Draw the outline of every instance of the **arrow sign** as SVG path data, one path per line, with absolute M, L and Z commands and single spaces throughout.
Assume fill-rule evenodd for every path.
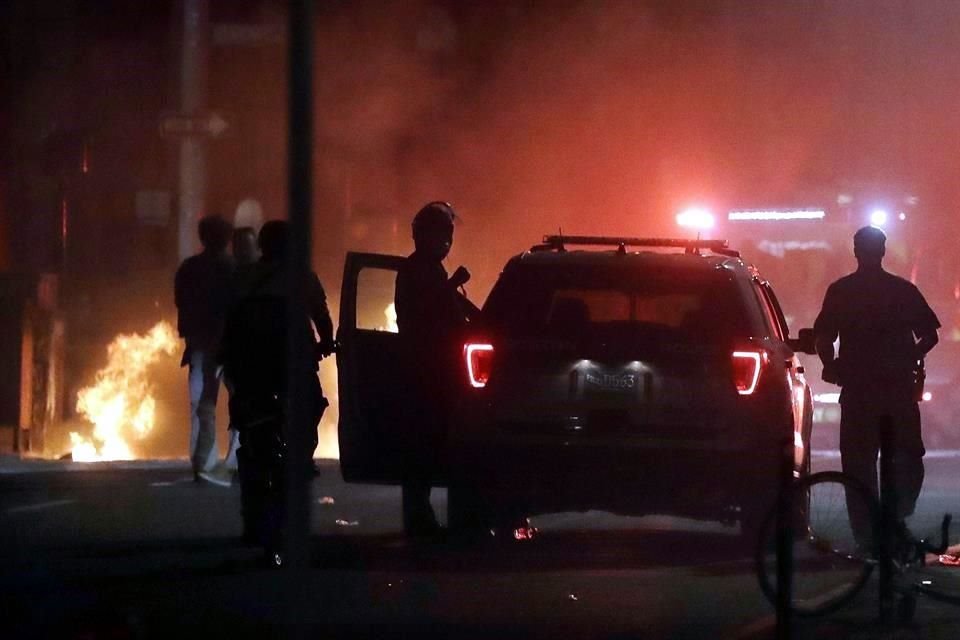
M 160 130 L 162 136 L 169 137 L 200 136 L 214 138 L 220 137 L 229 127 L 229 123 L 219 114 L 215 112 L 211 112 L 200 115 L 192 115 L 175 113 L 162 116 L 160 123 Z

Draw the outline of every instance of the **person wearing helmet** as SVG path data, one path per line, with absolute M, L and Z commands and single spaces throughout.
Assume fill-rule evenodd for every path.
M 286 270 L 289 223 L 276 220 L 265 223 L 258 236 L 261 258 L 236 278 L 233 299 L 228 310 L 220 353 L 225 376 L 231 386 L 230 425 L 238 431 L 240 447 L 237 451 L 241 491 L 241 507 L 245 540 L 264 546 L 273 565 L 282 564 L 279 548 L 285 517 L 283 505 L 284 466 L 289 455 L 310 457 L 316 447 L 316 428 L 327 406 L 317 375 L 317 361 L 313 360 L 298 373 L 306 378 L 311 394 L 313 448 L 308 451 L 289 451 L 284 436 L 288 376 L 287 345 L 289 285 Z M 322 285 L 315 274 L 311 272 L 305 289 L 308 317 L 303 317 L 297 329 L 305 333 L 304 341 L 314 342 L 314 330 L 321 340 L 316 346 L 316 358 L 326 357 L 334 350 L 333 326 Z
M 259 251 L 256 231 L 251 226 L 233 228 L 230 244 L 233 263 L 232 283 L 230 289 L 231 299 L 239 284 L 244 282 L 250 277 L 250 273 L 257 269 L 257 263 Z M 228 445 L 227 452 L 223 460 L 213 467 L 212 471 L 200 474 L 203 479 L 214 484 L 227 487 L 232 486 L 236 478 L 238 470 L 236 451 L 239 444 L 239 437 L 237 431 L 231 423 L 228 427 Z M 234 390 L 229 379 L 224 376 L 223 381 L 229 397 L 233 396 Z
M 892 449 L 896 516 L 900 521 L 912 514 L 923 483 L 925 450 L 922 441 L 917 386 L 923 358 L 938 342 L 939 321 L 915 285 L 882 269 L 886 236 L 879 228 L 870 226 L 859 229 L 854 236 L 854 254 L 858 263 L 857 270 L 830 285 L 814 327 L 818 355 L 823 363 L 823 380 L 842 386 L 841 403 L 840 450 L 843 471 L 861 482 L 877 496 L 878 492 L 877 462 L 884 425 L 890 428 L 889 445 Z M 871 544 L 869 513 L 863 513 L 859 501 L 849 501 L 848 506 L 851 524 L 858 541 L 865 545 Z M 834 342 L 838 337 L 840 342 L 839 357 L 835 357 Z
M 412 231 L 415 249 L 405 260 L 396 277 L 395 304 L 399 334 L 404 345 L 404 356 L 409 390 L 406 420 L 416 425 L 417 441 L 408 443 L 405 453 L 402 504 L 404 532 L 412 536 L 432 536 L 439 532 L 439 526 L 429 500 L 433 480 L 439 464 L 439 455 L 444 444 L 448 420 L 459 389 L 458 380 L 460 338 L 469 318 L 470 306 L 457 290 L 471 278 L 469 272 L 460 265 L 450 278 L 443 264 L 452 246 L 456 214 L 448 202 L 428 202 L 413 218 Z

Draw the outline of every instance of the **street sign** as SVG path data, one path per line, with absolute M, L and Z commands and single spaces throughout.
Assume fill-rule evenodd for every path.
M 215 112 L 210 112 L 205 114 L 197 115 L 180 114 L 180 113 L 167 114 L 161 117 L 160 128 L 161 135 L 168 137 L 201 136 L 215 138 L 221 136 L 231 125 L 219 114 Z

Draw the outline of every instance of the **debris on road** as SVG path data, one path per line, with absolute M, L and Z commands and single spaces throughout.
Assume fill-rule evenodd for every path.
M 953 555 L 945 554 L 940 555 L 938 560 L 941 565 L 952 566 L 960 566 L 960 557 Z

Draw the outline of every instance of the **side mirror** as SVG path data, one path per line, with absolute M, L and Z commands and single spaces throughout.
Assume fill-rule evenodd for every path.
M 804 353 L 814 355 L 817 353 L 813 329 L 809 328 L 799 329 L 798 338 L 789 338 L 787 341 L 789 347 L 795 352 Z

